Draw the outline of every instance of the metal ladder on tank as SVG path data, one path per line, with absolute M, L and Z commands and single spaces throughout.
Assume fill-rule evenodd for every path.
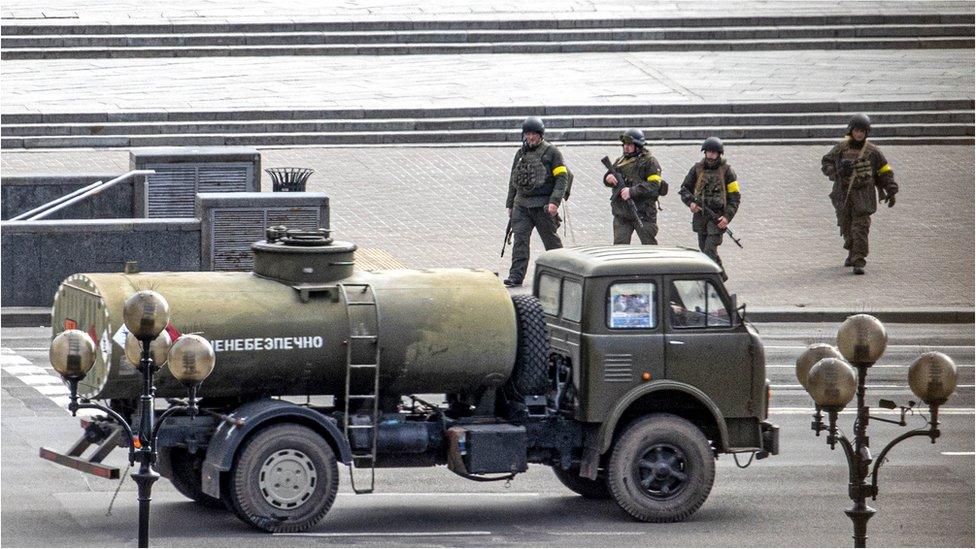
M 375 485 L 375 471 L 377 448 L 377 426 L 379 411 L 380 348 L 378 338 L 379 325 L 378 318 L 378 309 L 374 292 L 369 284 L 338 284 L 342 302 L 346 303 L 346 312 L 349 329 L 349 334 L 346 346 L 346 366 L 344 432 L 348 441 L 352 442 L 352 431 L 370 430 L 371 436 L 371 447 L 369 453 L 356 452 L 352 454 L 353 459 L 349 466 L 350 482 L 355 494 L 368 494 L 373 492 Z M 353 425 L 351 421 L 351 412 L 355 409 L 353 403 L 371 402 L 371 411 L 368 424 Z M 368 487 L 357 487 L 355 470 L 357 461 L 369 463 L 369 477 Z M 360 379 L 356 386 L 372 386 L 372 394 L 351 394 L 354 374 Z M 353 361 L 367 354 L 372 351 L 373 362 L 359 363 Z

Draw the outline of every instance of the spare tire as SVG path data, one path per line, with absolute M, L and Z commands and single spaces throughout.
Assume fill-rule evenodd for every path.
M 505 393 L 521 401 L 525 396 L 545 394 L 548 387 L 548 378 L 550 347 L 549 335 L 544 313 L 541 304 L 537 298 L 531 295 L 514 295 L 512 299 L 516 312 L 518 336 L 516 361 L 511 376 L 506 382 L 504 387 Z

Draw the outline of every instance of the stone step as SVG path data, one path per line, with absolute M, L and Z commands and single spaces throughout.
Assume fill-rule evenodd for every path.
M 463 117 L 451 118 L 330 119 L 218 121 L 209 120 L 170 122 L 143 122 L 2 124 L 0 134 L 5 137 L 126 135 L 233 134 L 425 131 L 515 130 L 524 118 L 516 115 L 480 118 Z M 625 127 L 649 128 L 787 126 L 823 126 L 844 127 L 849 117 L 848 113 L 791 113 L 787 114 L 717 114 L 583 115 L 546 117 L 546 124 L 555 130 L 571 128 L 605 128 L 618 132 Z M 876 125 L 921 124 L 973 125 L 975 113 L 971 110 L 947 111 L 885 112 L 866 112 Z
M 250 133 L 69 136 L 5 137 L 0 140 L 0 149 L 35 148 L 96 148 L 109 147 L 246 145 L 251 146 L 302 145 L 371 145 L 517 143 L 521 138 L 520 131 L 510 130 L 401 131 L 361 132 Z M 712 134 L 731 140 L 768 140 L 782 142 L 836 141 L 841 129 L 836 125 L 816 126 L 680 127 L 648 128 L 644 130 L 653 138 L 649 142 L 676 140 L 699 142 Z M 973 141 L 974 129 L 972 124 L 926 124 L 873 125 L 872 139 L 898 138 L 928 142 L 947 139 L 951 142 Z M 557 142 L 616 142 L 620 129 L 586 127 L 569 129 L 555 128 L 547 131 L 547 138 Z
M 224 46 L 81 48 L 29 48 L 7 49 L 0 51 L 0 60 L 188 57 L 225 57 L 294 56 L 415 55 L 568 53 L 624 52 L 645 51 L 754 51 L 819 49 L 828 50 L 876 49 L 974 49 L 974 39 L 970 37 L 887 37 L 871 38 L 853 37 L 840 39 L 832 38 L 792 38 L 757 40 L 746 39 L 732 40 L 607 40 L 552 42 L 487 43 L 385 44 L 268 45 Z
M 974 15 L 970 13 L 932 13 L 918 14 L 828 15 L 823 16 L 787 15 L 739 17 L 733 16 L 710 17 L 608 18 L 588 18 L 584 17 L 541 19 L 434 19 L 335 21 L 229 23 L 115 24 L 21 24 L 11 20 L 4 21 L 3 32 L 5 36 L 39 35 L 176 34 L 315 32 L 336 32 L 405 31 L 587 29 L 630 27 L 666 28 L 677 27 L 758 27 L 855 25 L 860 26 L 895 25 L 974 25 Z
M 348 108 L 246 109 L 158 111 L 20 113 L 3 113 L 0 119 L 1 124 L 70 124 L 75 123 L 233 121 L 271 120 L 369 120 L 509 117 L 519 120 L 529 114 L 550 118 L 563 117 L 681 115 L 711 115 L 837 114 L 847 116 L 855 112 L 893 113 L 948 111 L 973 111 L 976 104 L 972 98 L 959 99 L 783 102 L 694 103 L 567 105 L 522 105 L 428 108 L 352 109 Z
M 259 46 L 413 44 L 424 45 L 439 44 L 615 41 L 762 40 L 795 38 L 846 38 L 941 37 L 970 38 L 974 37 L 974 27 L 970 24 L 947 25 L 874 25 L 870 26 L 838 25 L 831 26 L 646 28 L 638 27 L 538 30 L 454 30 L 430 31 L 313 32 L 138 34 L 104 34 L 22 35 L 6 36 L 0 39 L 0 45 L 4 50 L 25 48 L 38 49 L 89 48 L 94 49 L 141 48 L 179 48 L 209 46 Z

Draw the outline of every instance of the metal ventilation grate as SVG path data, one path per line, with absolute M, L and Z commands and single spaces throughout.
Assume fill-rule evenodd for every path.
M 253 164 L 247 163 L 223 163 L 219 164 L 199 163 L 161 163 L 145 165 L 145 169 L 155 169 L 156 173 L 147 177 L 148 193 L 148 217 L 153 218 L 184 217 L 195 217 L 195 197 L 198 192 L 240 192 L 247 191 L 247 183 L 252 177 Z
M 631 382 L 633 379 L 633 367 L 632 369 L 633 358 L 631 354 L 609 354 L 604 357 L 604 381 L 609 382 Z
M 235 208 L 213 209 L 211 260 L 214 271 L 248 271 L 253 269 L 253 253 L 250 245 L 265 238 L 266 228 L 277 225 L 285 225 L 290 229 L 300 229 L 313 230 L 320 227 L 319 207 L 308 208 L 281 208 L 249 209 Z

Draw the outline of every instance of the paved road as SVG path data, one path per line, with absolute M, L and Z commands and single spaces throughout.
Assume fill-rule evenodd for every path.
M 809 431 L 809 399 L 791 388 L 791 363 L 804 344 L 832 339 L 836 325 L 767 324 L 758 326 L 765 339 L 770 376 L 775 386 L 772 419 L 781 425 L 783 454 L 741 470 L 726 456 L 719 459 L 716 483 L 709 500 L 690 522 L 671 525 L 636 524 L 611 503 L 586 501 L 563 489 L 545 468 L 533 467 L 509 486 L 465 482 L 442 468 L 379 470 L 379 493 L 369 496 L 353 496 L 344 480 L 333 510 L 307 537 L 269 536 L 248 530 L 228 513 L 203 509 L 183 499 L 165 480 L 155 487 L 152 535 L 155 546 L 487 546 L 645 546 L 653 536 L 655 546 L 849 546 L 850 525 L 842 510 L 847 508 L 845 467 L 840 449 L 832 452 Z M 884 397 L 906 402 L 904 365 L 923 350 L 943 350 L 960 365 L 960 390 L 946 406 L 942 427 L 944 436 L 935 446 L 920 438 L 900 445 L 882 471 L 877 515 L 870 523 L 871 546 L 973 546 L 974 537 L 973 325 L 912 326 L 891 324 L 889 352 L 870 374 L 869 400 Z M 7 546 L 117 546 L 135 543 L 136 508 L 133 481 L 124 481 L 111 517 L 105 515 L 117 483 L 94 478 L 37 459 L 38 448 L 43 445 L 63 449 L 79 434 L 76 421 L 42 395 L 23 384 L 3 368 L 0 434 L 3 438 L 2 519 L 1 533 Z M 6 328 L 1 332 L 2 346 L 36 365 L 45 365 L 47 330 Z M 904 429 L 873 421 L 870 430 L 875 451 Z M 848 431 L 852 416 L 844 414 L 840 422 Z M 921 426 L 917 416 L 909 424 Z
M 729 146 L 727 154 L 739 177 L 743 194 L 742 205 L 732 226 L 746 247 L 742 250 L 727 241 L 720 250 L 731 276 L 729 287 L 750 307 L 802 308 L 831 307 L 858 310 L 885 308 L 973 307 L 973 262 L 974 170 L 972 146 L 887 146 L 883 148 L 902 188 L 895 209 L 883 208 L 874 216 L 867 276 L 855 277 L 841 265 L 845 256 L 828 199 L 829 183 L 819 172 L 823 146 Z M 334 235 L 367 248 L 384 248 L 410 267 L 469 266 L 507 272 L 509 251 L 504 261 L 498 258 L 505 224 L 504 199 L 513 147 L 402 148 L 298 148 L 261 150 L 263 166 L 306 166 L 316 169 L 308 188 L 330 195 Z M 604 170 L 597 159 L 619 152 L 619 147 L 575 146 L 563 148 L 567 163 L 576 174 L 569 216 L 577 244 L 608 244 L 611 236 L 607 189 L 598 182 Z M 128 169 L 128 151 L 63 151 L 55 152 L 4 152 L 0 159 L 4 173 L 122 173 Z M 693 146 L 654 147 L 672 189 L 659 214 L 661 244 L 697 246 L 688 212 L 676 196 L 682 178 L 701 153 Z M 536 253 L 544 249 L 536 236 L 531 247 Z

